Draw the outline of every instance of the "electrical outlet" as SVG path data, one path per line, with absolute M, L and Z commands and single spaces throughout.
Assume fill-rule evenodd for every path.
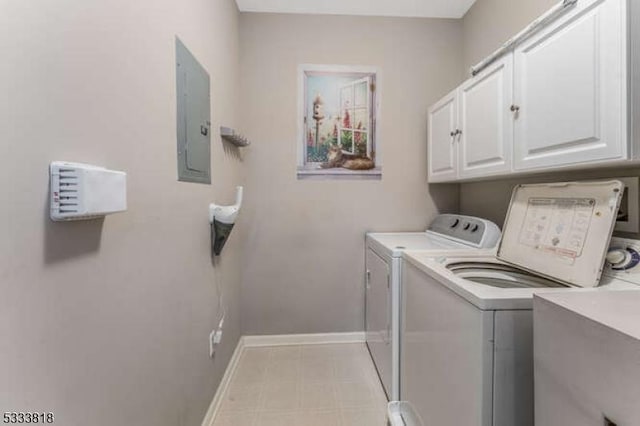
M 217 345 L 221 342 L 222 338 L 222 329 L 218 329 L 211 332 L 209 336 L 209 353 L 211 358 L 213 358 L 215 354 L 215 346 Z
M 215 354 L 216 336 L 217 332 L 215 330 L 210 333 L 209 338 L 209 352 L 210 358 L 213 358 Z
M 214 333 L 213 341 L 216 345 L 220 343 L 222 339 L 222 330 L 220 329 Z

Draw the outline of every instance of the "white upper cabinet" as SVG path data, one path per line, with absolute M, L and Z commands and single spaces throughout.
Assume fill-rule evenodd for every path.
M 629 59 L 629 30 L 635 30 L 631 22 L 640 22 L 640 10 L 630 10 L 626 0 L 580 0 L 554 19 L 548 18 L 555 12 L 551 11 L 535 23 L 551 22 L 540 29 L 527 28 L 511 41 L 515 46 L 429 109 L 429 181 L 436 182 L 463 180 L 573 168 L 587 168 L 596 165 L 630 164 L 631 160 L 640 162 L 640 138 L 631 139 L 630 112 L 640 110 L 640 90 L 632 97 L 629 77 L 640 83 L 640 71 L 633 71 Z
M 455 91 L 448 95 L 429 109 L 428 138 L 428 166 L 429 182 L 435 182 L 453 180 L 457 178 L 457 121 L 457 99 Z
M 581 0 L 569 13 L 527 40 L 515 49 L 514 86 L 515 154 L 515 170 L 522 170 L 628 158 L 627 125 L 627 95 L 626 2 L 621 0 Z
M 513 118 L 510 109 L 513 99 L 513 55 L 509 54 L 486 69 L 480 74 L 464 83 L 459 90 L 459 126 L 460 130 L 459 139 L 459 169 L 461 178 L 502 174 L 511 170 L 512 162 L 513 130 Z

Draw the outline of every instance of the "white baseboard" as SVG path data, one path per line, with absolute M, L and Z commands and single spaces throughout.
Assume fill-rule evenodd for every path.
M 222 399 L 230 384 L 233 375 L 238 365 L 241 356 L 245 348 L 250 347 L 301 345 L 343 343 L 365 343 L 365 332 L 348 332 L 342 333 L 302 334 L 241 336 L 239 340 L 208 410 L 201 426 L 213 426 L 214 420 L 222 402 Z
M 244 337 L 240 337 L 233 354 L 228 364 L 222 379 L 217 389 L 213 399 L 208 409 L 201 426 L 213 426 L 216 415 L 222 402 L 222 399 L 229 386 L 234 373 L 236 369 L 245 346 L 244 341 Z
M 348 332 L 346 333 L 331 333 L 309 334 L 266 335 L 244 336 L 244 347 L 274 346 L 299 345 L 320 344 L 343 343 L 361 343 L 365 342 L 365 332 Z

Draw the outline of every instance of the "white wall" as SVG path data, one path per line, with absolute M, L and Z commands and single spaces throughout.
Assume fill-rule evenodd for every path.
M 209 254 L 207 207 L 211 200 L 232 201 L 235 185 L 241 182 L 243 166 L 236 151 L 224 150 L 218 137 L 213 137 L 213 185 L 180 183 L 176 181 L 175 72 L 174 38 L 177 33 L 211 74 L 213 127 L 237 124 L 238 14 L 234 0 L 137 1 L 121 0 L 100 1 L 60 0 L 54 2 L 0 0 L 0 157 L 4 161 L 0 170 L 0 365 L 0 411 L 54 411 L 57 424 L 66 426 L 139 425 L 158 426 L 199 425 L 239 336 L 240 229 L 231 237 L 219 266 L 213 267 Z M 53 160 L 88 162 L 128 172 L 129 210 L 105 219 L 74 223 L 53 223 L 47 218 L 48 164 Z M 215 361 L 208 358 L 208 334 L 216 323 L 214 279 L 224 285 L 229 311 L 223 344 Z
M 426 180 L 426 108 L 460 82 L 462 63 L 461 21 L 418 19 L 264 14 L 243 13 L 240 20 L 241 38 L 241 97 L 243 130 L 254 142 L 247 151 L 247 202 L 242 222 L 249 228 L 242 291 L 242 328 L 248 334 L 335 332 L 363 330 L 364 306 L 364 235 L 366 231 L 399 231 L 422 230 L 439 211 L 456 211 L 458 197 L 457 186 L 428 186 Z M 382 181 L 313 181 L 296 179 L 297 66 L 303 63 L 377 66 L 380 70 L 379 83 L 381 101 L 380 142 L 384 163 Z

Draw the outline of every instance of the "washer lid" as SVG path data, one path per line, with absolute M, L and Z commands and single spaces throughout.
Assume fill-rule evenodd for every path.
M 497 257 L 504 261 L 570 285 L 582 287 L 594 287 L 598 285 L 607 249 L 613 230 L 624 186 L 619 180 L 606 181 L 519 185 L 514 188 L 503 231 L 503 235 Z

